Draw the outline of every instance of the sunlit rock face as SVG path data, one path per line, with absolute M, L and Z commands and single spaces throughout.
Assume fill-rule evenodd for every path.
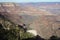
M 35 36 L 37 36 L 38 35 L 36 30 L 28 30 L 26 31 L 34 35 Z

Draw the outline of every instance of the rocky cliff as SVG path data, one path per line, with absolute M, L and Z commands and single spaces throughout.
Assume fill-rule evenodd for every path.
M 56 35 L 56 36 L 60 37 L 60 16 L 58 15 L 53 14 L 50 12 L 45 10 L 39 9 L 36 8 L 32 6 L 28 6 L 22 7 L 23 6 L 16 4 L 18 3 L 0 3 L 0 15 L 2 15 L 3 15 L 5 19 L 7 19 L 16 24 L 20 24 L 19 25 L 24 23 L 29 24 L 30 24 L 29 27 L 33 29 L 37 30 L 38 34 L 39 35 L 43 38 L 47 38 L 46 39 L 52 36 L 52 35 Z M 22 17 L 22 15 L 23 15 L 23 16 Z M 2 16 L 0 16 L 0 17 L 1 17 Z

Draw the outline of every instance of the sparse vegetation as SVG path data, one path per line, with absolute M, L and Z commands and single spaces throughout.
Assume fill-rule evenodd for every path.
M 25 32 L 24 34 L 24 30 L 18 27 L 18 25 L 14 24 L 7 20 L 5 20 L 1 18 L 0 19 L 0 40 L 21 40 L 27 38 L 33 37 L 33 35 L 29 33 Z
M 56 36 L 51 36 L 49 40 L 60 40 L 60 38 Z

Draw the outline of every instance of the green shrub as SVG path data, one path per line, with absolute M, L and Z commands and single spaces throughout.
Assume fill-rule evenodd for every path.
M 19 28 L 18 25 L 14 24 L 7 20 L 2 19 L 0 19 L 1 20 L 2 20 L 2 22 L 0 21 L 0 22 L 3 27 L 0 28 L 0 39 L 4 40 L 2 39 L 6 40 L 21 40 L 27 38 L 33 37 L 33 35 L 29 33 L 26 32 L 26 34 L 23 29 Z M 4 27 L 7 28 L 9 28 L 9 31 L 8 29 L 4 29 Z M 5 25 L 4 23 L 5 21 Z M 20 38 L 21 39 L 19 39 L 19 38 Z

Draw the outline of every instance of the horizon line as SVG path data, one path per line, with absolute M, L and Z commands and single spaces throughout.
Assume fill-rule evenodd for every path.
M 0 2 L 1 3 L 51 3 L 49 2 Z M 50 2 L 53 3 L 60 3 L 60 2 Z

